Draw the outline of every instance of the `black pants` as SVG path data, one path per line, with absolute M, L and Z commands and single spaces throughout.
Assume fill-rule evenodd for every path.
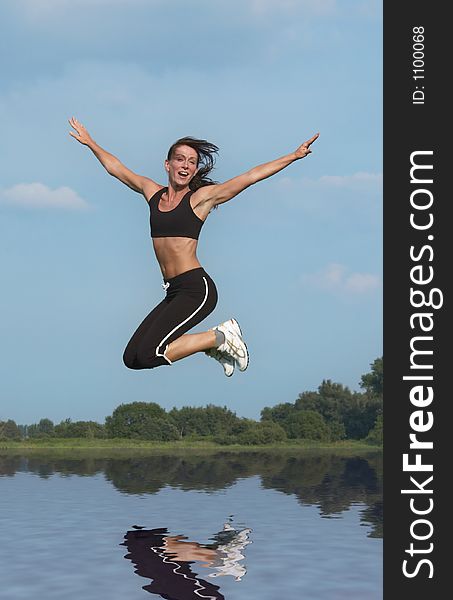
M 166 281 L 165 287 L 167 291 L 164 300 L 156 306 L 140 325 L 133 335 L 124 352 L 123 359 L 126 366 L 132 369 L 149 369 L 163 365 L 172 364 L 165 354 L 168 345 L 199 323 L 213 311 L 217 303 L 217 292 L 214 282 L 201 267 L 188 271 Z

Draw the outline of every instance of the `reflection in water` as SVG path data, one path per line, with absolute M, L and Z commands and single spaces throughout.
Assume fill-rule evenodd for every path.
M 141 596 L 178 600 L 219 599 L 277 600 L 302 597 L 311 600 L 382 600 L 382 541 L 382 506 L 382 453 L 293 450 L 236 452 L 193 452 L 85 450 L 35 451 L 0 451 L 0 527 L 7 542 L 0 549 L 0 597 L 57 600 L 70 597 L 91 600 L 122 598 L 126 600 Z M 87 552 L 86 531 L 97 532 L 89 538 L 91 552 Z M 26 532 L 26 552 L 23 537 L 16 532 Z M 147 528 L 127 526 L 134 522 Z
M 250 543 L 249 536 L 251 529 L 247 528 L 240 530 L 235 529 L 230 523 L 225 523 L 222 531 L 213 536 L 214 543 L 207 546 L 209 548 L 215 548 L 217 555 L 217 559 L 214 565 L 215 572 L 210 573 L 210 577 L 214 577 L 228 575 L 232 575 L 236 581 L 240 581 L 246 573 L 245 565 L 239 563 L 245 558 L 241 551 Z
M 321 517 L 339 517 L 352 506 L 359 504 L 364 506 L 361 515 L 363 524 L 372 526 L 368 537 L 382 538 L 382 452 L 376 451 L 357 456 L 344 456 L 333 452 L 301 452 L 292 454 L 269 451 L 228 453 L 224 451 L 200 455 L 192 453 L 178 454 L 128 455 L 123 452 L 117 457 L 89 455 L 75 458 L 72 449 L 70 454 L 59 456 L 34 452 L 28 457 L 18 456 L 13 453 L 0 454 L 0 475 L 12 476 L 19 471 L 33 472 L 46 479 L 55 472 L 64 475 L 90 475 L 101 473 L 123 494 L 155 494 L 167 486 L 188 490 L 214 491 L 229 488 L 240 479 L 260 475 L 263 488 L 276 490 L 296 497 L 301 505 L 317 505 Z
M 230 575 L 238 582 L 245 574 L 247 569 L 241 562 L 244 558 L 243 550 L 247 544 L 251 543 L 249 539 L 250 529 L 246 528 L 241 529 L 233 527 L 230 523 L 225 523 L 222 530 L 214 535 L 210 544 L 202 544 L 190 541 L 184 535 L 170 535 L 166 528 L 145 529 L 138 526 L 127 532 L 122 543 L 129 550 L 125 557 L 135 565 L 135 572 L 142 577 L 150 578 L 152 582 L 141 589 L 170 600 L 188 600 L 203 598 L 213 600 L 221 600 L 225 597 L 220 592 L 218 586 L 203 579 L 191 568 L 196 561 L 199 567 L 209 569 L 208 578 Z

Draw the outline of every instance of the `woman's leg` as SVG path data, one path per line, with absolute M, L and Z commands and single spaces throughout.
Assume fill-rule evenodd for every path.
M 163 365 L 168 364 L 199 351 L 203 351 L 214 347 L 216 342 L 216 333 L 210 330 L 200 334 L 183 335 L 199 323 L 210 314 L 215 307 L 217 300 L 217 294 L 215 285 L 207 274 L 201 269 L 172 278 L 166 297 L 145 319 L 134 334 L 124 353 L 124 362 L 129 368 L 140 369 L 152 368 Z M 173 349 L 168 353 L 171 344 Z
M 167 314 L 163 315 L 163 320 L 167 323 L 166 327 L 169 332 L 158 344 L 156 353 L 166 358 L 170 364 L 194 353 L 207 350 L 216 346 L 216 333 L 212 329 L 201 333 L 191 334 L 186 333 L 206 318 L 215 307 L 217 300 L 217 294 L 214 283 L 208 277 L 204 277 L 196 294 L 189 286 L 183 288 L 171 301 L 171 312 L 170 319 Z
M 216 338 L 216 334 L 214 330 L 210 330 L 205 332 L 193 334 L 185 334 L 175 340 L 169 344 L 165 353 L 168 359 L 173 362 L 198 352 L 205 351 L 218 346 Z
M 161 316 L 165 311 L 167 304 L 166 300 L 164 299 L 148 314 L 133 334 L 125 349 L 123 356 L 123 361 L 126 366 L 131 369 L 139 369 L 144 368 L 139 357 L 139 349 L 143 347 L 143 344 L 147 343 L 145 339 L 146 337 L 152 329 L 154 324 L 159 322 Z

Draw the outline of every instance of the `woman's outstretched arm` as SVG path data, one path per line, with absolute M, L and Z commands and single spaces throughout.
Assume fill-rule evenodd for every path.
M 319 137 L 319 133 L 317 133 L 291 153 L 266 163 L 262 164 L 251 169 L 245 173 L 220 184 L 200 188 L 196 193 L 197 204 L 201 205 L 203 204 L 210 208 L 217 205 L 228 201 L 250 186 L 279 172 L 294 162 L 303 158 L 312 152 L 310 147 L 315 141 Z
M 68 120 L 74 130 L 68 133 L 80 143 L 90 148 L 90 149 L 106 170 L 110 174 L 135 191 L 143 194 L 147 200 L 159 189 L 162 187 L 151 179 L 137 174 L 129 169 L 116 157 L 99 146 L 92 138 L 85 127 L 76 118 L 72 117 Z

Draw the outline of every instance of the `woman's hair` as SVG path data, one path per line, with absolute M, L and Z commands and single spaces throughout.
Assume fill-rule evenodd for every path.
M 194 149 L 197 153 L 199 170 L 190 182 L 189 184 L 189 188 L 194 191 L 204 186 L 218 183 L 208 177 L 209 173 L 213 170 L 215 162 L 215 156 L 218 152 L 219 148 L 215 145 L 205 140 L 194 138 L 190 136 L 186 136 L 177 140 L 170 148 L 168 152 L 167 159 L 170 160 L 176 148 L 182 145 L 188 146 Z

